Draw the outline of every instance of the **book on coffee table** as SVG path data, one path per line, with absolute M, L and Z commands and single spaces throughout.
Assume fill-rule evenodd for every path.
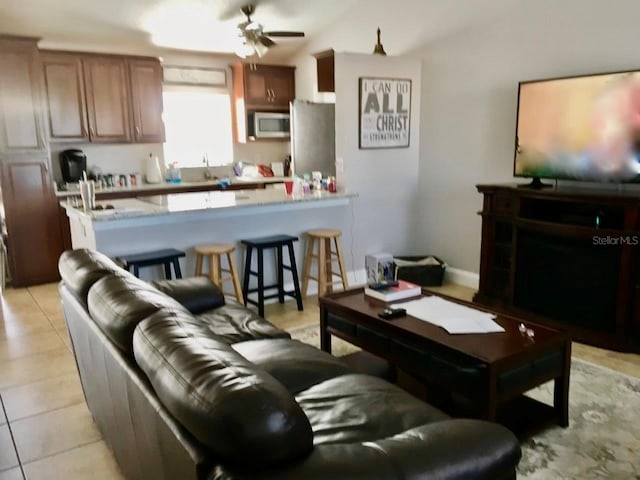
M 398 280 L 398 286 L 391 286 L 382 290 L 376 290 L 367 287 L 364 290 L 365 295 L 372 297 L 385 302 L 389 302 L 420 296 L 422 293 L 422 288 L 418 285 L 408 282 L 402 280 Z

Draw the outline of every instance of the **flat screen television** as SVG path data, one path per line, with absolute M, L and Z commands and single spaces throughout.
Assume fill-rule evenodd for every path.
M 640 183 L 640 71 L 631 71 L 566 78 L 520 82 L 518 92 L 518 107 L 514 164 L 514 175 L 520 177 L 546 178 L 606 182 L 629 183 Z

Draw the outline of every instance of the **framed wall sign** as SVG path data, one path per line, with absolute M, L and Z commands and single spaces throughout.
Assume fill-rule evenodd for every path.
M 408 147 L 410 139 L 410 131 L 411 79 L 404 79 L 361 77 L 359 81 L 359 149 L 395 148 Z
M 193 85 L 202 86 L 223 87 L 227 86 L 226 69 L 176 66 L 163 66 L 163 75 L 164 83 L 175 85 Z

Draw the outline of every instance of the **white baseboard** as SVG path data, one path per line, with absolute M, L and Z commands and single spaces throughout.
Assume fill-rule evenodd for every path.
M 460 269 L 448 267 L 445 271 L 444 283 L 450 283 L 465 286 L 470 288 L 477 289 L 479 284 L 479 274 Z M 350 288 L 359 287 L 365 285 L 367 281 L 366 269 L 361 269 L 347 272 L 347 277 Z M 310 296 L 317 295 L 318 290 L 318 286 L 316 281 L 310 279 L 307 294 Z M 293 283 L 289 282 L 284 285 L 285 290 L 289 291 L 293 289 Z M 264 302 L 267 304 L 276 303 L 278 299 L 270 299 Z M 334 291 L 340 291 L 341 287 L 335 284 Z M 286 301 L 292 300 L 289 296 Z
M 479 274 L 477 273 L 455 268 L 448 267 L 445 271 L 445 275 L 444 280 L 445 283 L 451 283 L 468 287 L 473 288 L 477 290 L 479 286 Z

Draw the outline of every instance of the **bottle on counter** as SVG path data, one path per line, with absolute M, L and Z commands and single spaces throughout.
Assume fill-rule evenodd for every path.
M 300 178 L 295 174 L 293 176 L 293 195 L 295 196 L 299 196 L 303 194 L 303 180 Z
M 337 189 L 337 185 L 335 177 L 328 177 L 328 191 L 331 193 L 336 193 Z
M 306 174 L 303 174 L 302 187 L 302 192 L 304 195 L 308 195 L 310 193 L 311 189 L 311 177 L 308 173 L 304 173 Z
M 287 155 L 283 163 L 283 175 L 288 178 L 291 174 L 291 155 Z
M 153 157 L 151 152 L 147 161 L 145 175 L 147 183 L 153 184 L 162 183 L 163 179 L 162 176 L 162 172 L 160 167 L 160 163 L 158 157 Z
M 177 162 L 173 162 L 167 166 L 167 181 L 169 182 L 176 183 L 180 183 L 181 181 L 181 173 L 179 168 Z

